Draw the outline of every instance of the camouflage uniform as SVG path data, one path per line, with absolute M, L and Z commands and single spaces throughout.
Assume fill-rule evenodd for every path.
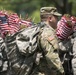
M 73 36 L 72 34 L 73 37 L 71 38 L 72 40 L 73 49 L 72 47 L 73 54 L 72 63 L 73 75 L 76 75 L 76 17 L 74 16 L 70 17 L 72 18 L 73 26 Z
M 7 75 L 8 65 L 8 58 L 6 52 L 7 54 L 7 50 L 6 45 L 2 37 L 0 35 L 0 75 Z
M 71 61 L 73 56 L 72 53 L 72 41 L 74 40 L 70 39 L 67 39 L 63 40 L 59 40 L 59 50 L 60 48 L 59 52 L 59 56 L 63 66 L 65 73 L 65 75 L 73 75 Z
M 40 44 L 43 51 L 44 57 L 41 61 L 40 64 L 39 69 L 40 67 L 40 69 L 44 74 L 45 75 L 51 75 L 49 74 L 56 75 L 63 75 L 64 71 L 61 63 L 59 58 L 58 51 L 58 46 L 57 37 L 55 35 L 55 30 L 52 28 L 48 26 L 45 26 L 41 35 Z
M 28 56 L 25 55 L 25 56 L 20 53 L 18 49 L 20 48 L 17 46 L 17 40 L 16 38 L 17 34 L 16 34 L 12 36 L 6 37 L 6 40 L 5 40 L 7 47 L 8 51 L 7 49 L 7 53 L 9 61 L 9 68 L 6 74 L 5 73 L 4 71 L 3 74 L 0 75 L 51 75 L 49 74 L 56 75 L 63 75 L 63 73 L 64 71 L 59 58 L 58 53 L 58 49 L 57 51 L 58 47 L 58 44 L 54 31 L 55 33 L 54 29 L 48 26 L 44 26 L 44 28 L 42 28 L 42 32 L 40 36 L 39 37 L 39 42 L 38 49 L 32 54 L 31 54 Z M 25 40 L 24 43 L 23 40 L 19 40 L 21 45 L 23 43 L 25 44 Z M 41 60 L 38 62 L 36 61 Z
M 59 53 L 58 48 L 59 50 L 58 42 L 55 32 L 55 31 L 51 26 L 47 25 L 43 28 L 42 34 L 40 36 L 40 40 L 39 45 L 41 49 L 43 56 L 43 58 L 42 58 L 38 67 L 39 71 L 39 74 L 37 75 L 52 75 L 50 74 L 55 75 L 64 75 L 64 70 L 61 63 L 58 53 Z M 44 7 L 40 9 L 40 15 L 46 15 L 44 14 L 50 15 L 54 15 L 58 16 L 62 15 L 58 13 L 55 7 Z M 45 24 L 45 21 L 44 22 Z

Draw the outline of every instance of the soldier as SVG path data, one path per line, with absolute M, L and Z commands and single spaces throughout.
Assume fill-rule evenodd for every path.
M 40 42 L 40 48 L 42 49 L 43 53 L 43 58 L 40 63 L 39 67 L 39 71 L 40 71 L 42 72 L 38 75 L 52 75 L 50 74 L 55 75 L 64 75 L 64 70 L 60 61 L 58 54 L 59 51 L 57 50 L 59 49 L 58 42 L 55 32 L 57 31 L 55 31 L 57 27 L 57 25 L 58 17 L 62 15 L 56 11 L 58 10 L 54 7 L 42 7 L 40 10 L 41 23 L 44 23 L 45 25 L 43 29 L 43 31 L 41 35 Z

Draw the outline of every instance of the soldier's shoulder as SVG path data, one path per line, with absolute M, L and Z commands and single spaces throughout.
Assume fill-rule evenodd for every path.
M 53 29 L 51 27 L 45 26 L 43 29 L 43 33 L 47 34 L 48 35 L 52 35 L 53 34 L 54 36 L 55 33 Z
M 45 28 L 44 26 L 43 31 L 41 35 L 41 39 L 46 39 L 47 40 L 50 36 L 50 38 L 54 38 L 55 37 L 55 33 L 54 35 L 53 31 L 46 27 Z

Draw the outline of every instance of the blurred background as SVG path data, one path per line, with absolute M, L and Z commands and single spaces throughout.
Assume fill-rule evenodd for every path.
M 16 12 L 20 17 L 20 14 L 22 18 L 24 18 L 28 15 L 31 19 L 32 17 L 32 21 L 38 23 L 36 22 L 40 22 L 40 15 L 39 17 L 40 13 L 39 11 L 41 7 L 46 6 L 53 6 L 57 7 L 58 11 L 63 14 L 67 14 L 74 15 L 75 17 L 76 13 L 76 0 L 0 0 L 0 10 L 5 10 L 13 12 Z

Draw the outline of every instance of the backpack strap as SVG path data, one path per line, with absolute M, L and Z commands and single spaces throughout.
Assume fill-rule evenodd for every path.
M 39 51 L 42 53 L 43 57 L 44 55 L 44 54 L 42 50 L 42 48 L 40 44 L 41 44 L 40 41 L 41 35 L 46 24 L 43 22 L 37 24 L 40 26 L 40 32 L 38 36 L 38 42 L 37 40 L 38 46 Z

